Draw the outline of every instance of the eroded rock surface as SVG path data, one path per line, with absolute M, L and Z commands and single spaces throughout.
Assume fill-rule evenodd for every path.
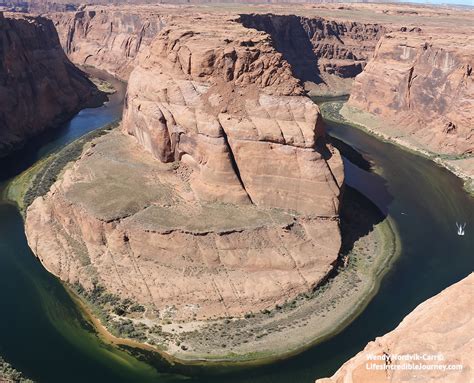
M 400 134 L 417 143 L 422 148 L 435 153 L 460 155 L 472 154 L 474 150 L 474 85 L 473 62 L 474 40 L 471 34 L 460 29 L 456 31 L 432 30 L 422 31 L 418 28 L 406 29 L 402 31 L 389 33 L 381 39 L 373 58 L 367 65 L 364 71 L 356 78 L 351 94 L 349 105 L 371 113 L 394 124 Z
M 143 10 L 138 7 L 130 7 L 124 6 L 117 9 L 110 7 L 89 7 L 74 13 L 69 12 L 50 14 L 58 31 L 63 48 L 71 60 L 79 65 L 88 65 L 105 70 L 122 79 L 127 79 L 133 67 L 132 62 L 142 48 L 148 46 L 151 41 L 167 22 L 168 12 L 160 8 Z
M 239 16 L 235 13 L 234 17 L 247 28 L 253 28 L 266 32 L 271 36 L 274 46 L 291 65 L 296 76 L 304 81 L 325 86 L 327 92 L 332 87 L 347 91 L 354 76 L 361 72 L 367 60 L 374 51 L 376 43 L 385 29 L 380 24 L 348 21 L 334 21 L 329 18 L 296 16 L 287 13 L 282 15 L 272 14 L 244 13 Z M 58 29 L 63 47 L 73 62 L 80 65 L 90 65 L 102 68 L 126 80 L 135 64 L 135 59 L 141 49 L 148 46 L 152 40 L 166 25 L 174 20 L 179 21 L 182 14 L 185 18 L 194 13 L 214 12 L 224 18 L 229 17 L 229 13 L 219 9 L 196 7 L 151 6 L 147 5 L 135 6 L 88 6 L 75 13 L 58 13 L 50 15 Z
M 35 135 L 65 120 L 85 106 L 98 95 L 97 89 L 67 58 L 61 48 L 57 34 L 53 24 L 50 20 L 40 17 L 21 16 L 10 14 L 4 15 L 0 11 L 0 156 L 20 144 L 26 139 Z
M 266 33 L 243 27 L 234 16 L 195 15 L 170 23 L 138 57 L 129 80 L 122 130 L 99 139 L 55 185 L 46 197 L 37 199 L 27 211 L 26 230 L 31 248 L 51 272 L 69 283 L 78 282 L 88 290 L 97 285 L 146 306 L 150 317 L 188 320 L 241 315 L 274 306 L 317 285 L 332 268 L 340 248 L 338 217 L 340 188 L 343 182 L 342 162 L 338 152 L 327 143 L 318 107 L 305 95 L 301 83 L 293 76 L 290 66 L 275 49 Z
M 252 14 L 241 14 L 241 22 L 247 27 L 251 27 L 269 33 L 274 41 L 276 49 L 283 53 L 284 57 L 292 66 L 296 76 L 304 81 L 310 81 L 316 83 L 321 83 L 328 80 L 328 74 L 344 78 L 352 78 L 361 72 L 374 50 L 376 44 L 385 31 L 386 28 L 381 25 L 346 21 L 342 22 L 316 17 L 312 18 L 294 15 Z
M 142 149 L 135 139 L 117 131 L 98 140 L 52 189 L 45 198 L 37 198 L 27 211 L 26 230 L 30 246 L 49 271 L 70 283 L 78 282 L 88 289 L 92 289 L 94 284 L 105 286 L 107 290 L 145 305 L 151 318 L 158 316 L 185 320 L 227 316 L 236 316 L 270 307 L 309 289 L 321 280 L 331 268 L 341 246 L 337 217 L 331 218 L 302 216 L 282 209 L 275 209 L 248 204 L 244 206 L 217 202 L 204 202 L 192 191 L 182 166 L 176 167 L 176 163 L 164 164 Z
M 342 170 L 336 153 L 325 145 L 322 123 L 318 107 L 309 99 L 304 97 L 300 82 L 293 77 L 290 66 L 272 46 L 267 34 L 244 28 L 234 20 L 208 16 L 205 24 L 191 18 L 188 24 L 182 21 L 164 30 L 142 56 L 130 78 L 123 123 L 125 130 L 136 137 L 143 146 L 164 162 L 179 160 L 192 170 L 190 181 L 192 189 L 202 200 L 238 203 L 253 203 L 257 205 L 290 209 L 304 213 L 332 216 L 337 214 L 339 189 L 342 181 Z
M 444 290 L 439 294 L 421 304 L 403 320 L 396 329 L 368 344 L 366 348 L 343 365 L 332 378 L 316 380 L 317 383 L 351 383 L 420 382 L 468 382 L 473 380 L 472 363 L 472 355 L 474 347 L 474 321 L 472 309 L 474 302 L 474 274 L 470 274 L 468 277 Z M 392 359 L 391 361 L 370 361 L 368 357 L 381 357 L 385 355 L 413 355 L 426 356 L 441 355 L 443 360 L 424 360 L 420 362 L 414 362 L 429 365 L 463 365 L 462 370 L 401 370 L 366 369 L 366 364 L 375 363 L 379 365 L 410 363 Z

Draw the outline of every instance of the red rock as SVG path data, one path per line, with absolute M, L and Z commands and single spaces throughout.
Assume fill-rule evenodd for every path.
M 474 345 L 474 322 L 472 310 L 474 303 L 474 274 L 470 274 L 468 277 L 444 290 L 439 294 L 422 303 L 406 316 L 397 328 L 371 342 L 359 353 L 348 361 L 330 378 L 317 380 L 316 383 L 350 383 L 429 382 L 459 383 L 472 381 L 472 356 Z M 451 370 L 427 369 L 423 370 L 405 369 L 392 370 L 374 369 L 370 363 L 378 364 L 381 369 L 384 364 L 400 365 L 412 363 L 426 365 L 442 365 L 447 366 L 461 365 L 463 369 Z M 402 357 L 417 356 L 422 359 L 409 361 L 397 360 L 397 356 Z M 385 355 L 391 359 L 371 362 L 370 357 L 382 357 Z
M 0 155 L 5 154 L 13 148 L 23 143 L 26 139 L 38 134 L 66 120 L 91 102 L 97 94 L 97 90 L 81 71 L 74 66 L 67 58 L 61 48 L 56 30 L 50 20 L 40 17 L 21 16 L 8 14 L 7 17 L 0 18 Z

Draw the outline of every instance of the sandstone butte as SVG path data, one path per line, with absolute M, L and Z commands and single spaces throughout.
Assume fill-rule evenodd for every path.
M 88 290 L 96 284 L 146 306 L 160 317 L 185 320 L 235 316 L 271 307 L 312 288 L 325 278 L 337 259 L 341 241 L 338 222 L 340 188 L 343 182 L 342 162 L 338 152 L 327 143 L 318 107 L 304 94 L 302 85 L 292 74 L 290 66 L 275 49 L 267 33 L 243 27 L 236 16 L 209 15 L 180 16 L 179 21 L 169 23 L 139 55 L 129 79 L 121 132 L 97 141 L 54 187 L 45 198 L 38 198 L 27 211 L 26 230 L 30 246 L 48 270 L 69 283 L 79 282 Z
M 385 29 L 380 24 L 346 21 L 336 21 L 316 16 L 312 17 L 283 14 L 250 14 L 240 15 L 241 23 L 248 28 L 255 28 L 271 35 L 276 50 L 282 53 L 292 68 L 296 76 L 304 81 L 320 82 L 323 78 L 332 85 L 336 85 L 360 73 Z M 73 62 L 80 65 L 89 65 L 102 68 L 123 79 L 127 79 L 134 66 L 134 62 L 139 51 L 149 46 L 154 37 L 172 21 L 179 22 L 182 13 L 191 15 L 195 7 L 149 6 L 119 5 L 121 6 L 88 6 L 75 13 L 58 12 L 49 15 L 53 20 L 58 31 L 63 48 Z M 260 8 L 249 8 L 257 12 Z M 227 12 L 222 17 L 229 16 Z
M 15 14 L 4 14 L 0 11 L 0 156 L 7 154 L 10 150 L 23 143 L 26 139 L 38 134 L 68 119 L 82 108 L 97 100 L 98 92 L 94 85 L 68 60 L 61 47 L 57 33 L 52 22 L 46 18 L 40 17 L 23 16 Z
M 472 309 L 474 302 L 474 273 L 419 305 L 411 313 L 407 315 L 397 328 L 381 337 L 377 338 L 368 344 L 365 349 L 348 361 L 331 378 L 319 379 L 315 383 L 368 383 L 411 382 L 417 381 L 454 383 L 469 382 L 473 380 L 473 373 L 470 367 L 474 350 L 474 321 Z M 421 364 L 462 365 L 464 369 L 447 371 L 433 370 L 429 371 L 397 370 L 383 370 L 367 369 L 365 364 L 370 363 L 369 357 L 381 357 L 385 355 L 420 355 L 441 355 L 445 359 L 438 361 L 421 361 Z M 399 365 L 405 362 L 392 359 L 391 361 L 377 361 L 373 363 L 381 365 L 387 364 Z

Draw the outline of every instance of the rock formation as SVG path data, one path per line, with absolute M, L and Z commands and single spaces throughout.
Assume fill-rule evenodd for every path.
M 333 174 L 324 157 L 331 158 L 331 153 L 323 153 L 323 147 L 314 150 L 320 139 L 323 146 L 324 134 L 318 108 L 307 98 L 302 97 L 303 91 L 299 82 L 292 75 L 290 66 L 271 45 L 268 35 L 252 30 L 247 30 L 230 17 L 226 26 L 215 18 L 208 16 L 206 21 L 217 29 L 211 32 L 205 24 L 193 19 L 165 29 L 142 57 L 130 78 L 123 121 L 124 129 L 135 136 L 142 145 L 163 162 L 180 160 L 193 170 L 191 184 L 195 193 L 205 200 L 220 200 L 233 203 L 252 202 L 257 205 L 291 209 L 305 213 L 331 216 L 337 214 L 337 198 L 342 174 L 339 166 Z M 288 183 L 288 176 L 298 181 Z M 331 186 L 320 189 L 319 184 Z
M 334 382 L 359 383 L 420 382 L 471 382 L 473 377 L 471 366 L 474 343 L 474 321 L 472 309 L 474 302 L 474 274 L 470 274 L 468 277 L 444 290 L 439 294 L 421 304 L 403 320 L 396 329 L 368 344 L 366 348 L 347 362 L 330 378 L 317 380 L 316 383 L 330 383 Z M 384 370 L 384 365 L 399 365 L 411 363 L 426 365 L 462 365 L 463 369 L 453 370 L 418 370 L 400 369 Z M 408 362 L 396 360 L 396 356 L 417 355 L 425 360 Z M 368 369 L 366 364 L 378 364 L 380 369 Z M 371 361 L 369 357 L 383 358 L 385 355 L 386 360 Z M 442 358 L 428 360 L 429 356 Z
M 310 81 L 316 83 L 321 83 L 331 75 L 343 78 L 353 78 L 362 71 L 368 59 L 372 54 L 378 41 L 386 29 L 382 25 L 351 22 L 338 22 L 318 17 L 311 18 L 294 15 L 250 14 L 243 14 L 240 19 L 244 26 L 264 31 L 271 35 L 277 49 L 292 66 L 296 76 L 304 81 Z
M 156 7 L 145 11 L 139 7 L 128 7 L 124 6 L 117 9 L 110 7 L 88 7 L 83 10 L 73 13 L 58 13 L 50 15 L 58 31 L 63 48 L 71 60 L 78 65 L 90 65 L 107 71 L 121 79 L 127 79 L 133 67 L 132 62 L 142 47 L 148 46 L 151 41 L 167 22 L 167 10 Z
M 58 37 L 53 24 L 50 20 L 40 17 L 19 16 L 9 15 L 5 17 L 0 12 L 0 155 L 4 154 L 27 139 L 65 120 L 92 101 L 97 101 L 98 92 L 94 85 L 67 58 L 61 48 Z
M 361 74 L 356 78 L 351 94 L 349 105 L 369 112 L 394 124 L 399 134 L 416 143 L 419 147 L 435 153 L 459 155 L 474 153 L 474 85 L 473 62 L 474 38 L 468 33 L 461 30 L 444 33 L 438 30 L 423 31 L 419 28 L 403 29 L 398 32 L 393 32 L 384 36 L 379 43 L 372 59 Z
M 122 132 L 111 133 L 97 141 L 52 189 L 46 197 L 37 199 L 27 211 L 26 230 L 31 248 L 51 272 L 70 283 L 79 282 L 89 290 L 96 284 L 142 304 L 163 316 L 186 320 L 228 316 L 241 316 L 247 312 L 271 307 L 315 286 L 331 271 L 339 252 L 340 236 L 338 224 L 339 194 L 343 179 L 342 161 L 338 153 L 326 141 L 318 107 L 305 96 L 300 82 L 293 77 L 290 66 L 272 46 L 270 37 L 265 33 L 245 28 L 233 17 L 194 15 L 169 24 L 139 56 L 129 80 Z
M 373 53 L 376 43 L 386 28 L 376 24 L 340 21 L 333 21 L 319 17 L 304 17 L 287 14 L 283 15 L 265 14 L 241 14 L 239 20 L 246 28 L 253 28 L 268 33 L 271 37 L 275 48 L 292 67 L 295 74 L 301 80 L 319 84 L 324 83 L 328 86 L 339 86 L 338 79 L 351 79 L 362 70 L 369 56 Z M 121 78 L 127 79 L 134 65 L 134 59 L 142 48 L 150 44 L 154 36 L 172 20 L 180 18 L 176 8 L 168 6 L 120 6 L 116 7 L 89 6 L 75 13 L 59 13 L 51 15 L 59 32 L 63 47 L 72 61 L 79 65 L 90 65 L 106 69 Z M 190 13 L 181 7 L 181 12 Z
M 0 382 L 5 383 L 33 383 L 33 381 L 25 377 L 22 373 L 17 370 L 9 363 L 4 360 L 2 356 L 0 356 Z

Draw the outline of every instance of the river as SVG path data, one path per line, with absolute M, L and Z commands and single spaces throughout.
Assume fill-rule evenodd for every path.
M 47 272 L 36 259 L 27 245 L 22 220 L 15 206 L 2 199 L 0 203 L 0 355 L 29 377 L 40 382 L 174 382 L 183 381 L 205 383 L 220 382 L 259 383 L 314 382 L 315 378 L 331 375 L 343 363 L 358 352 L 371 340 L 395 328 L 402 319 L 420 303 L 468 275 L 474 268 L 474 238 L 473 234 L 474 201 L 463 189 L 461 181 L 452 174 L 428 160 L 381 141 L 353 127 L 328 122 L 328 134 L 348 144 L 348 153 L 354 150 L 371 164 L 370 168 L 358 166 L 344 157 L 346 183 L 363 194 L 394 220 L 400 234 L 402 253 L 384 278 L 378 292 L 361 315 L 335 337 L 292 358 L 261 367 L 233 369 L 224 368 L 198 369 L 191 367 L 177 370 L 157 360 L 153 367 L 142 359 L 104 343 L 97 337 L 59 281 Z M 88 132 L 121 118 L 124 84 L 115 82 L 118 91 L 104 107 L 83 110 L 68 123 L 50 134 L 38 138 L 7 159 L 0 160 L 0 193 L 9 180 L 46 155 Z M 468 223 L 465 237 L 456 236 L 456 221 Z

